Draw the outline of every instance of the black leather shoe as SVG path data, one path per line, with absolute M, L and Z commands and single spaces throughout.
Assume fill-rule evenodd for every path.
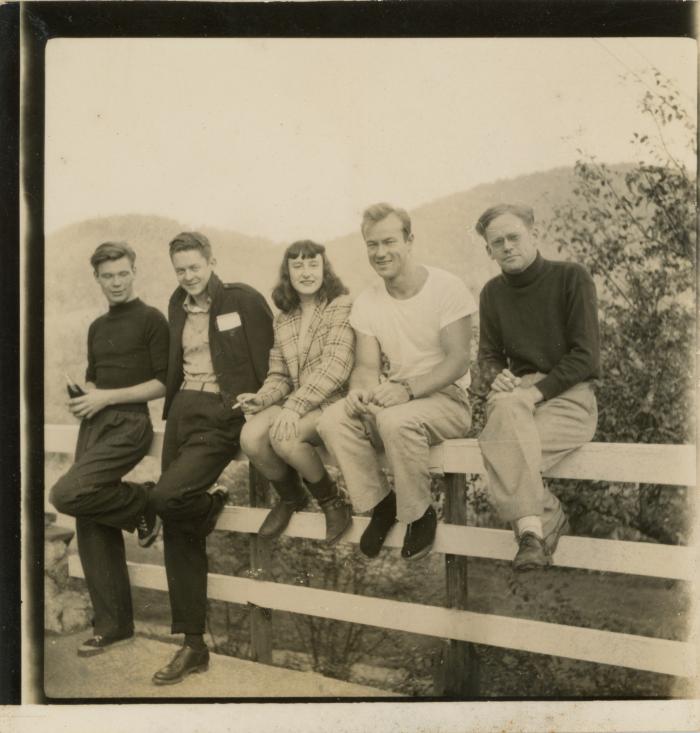
M 413 560 L 422 558 L 430 552 L 434 543 L 437 524 L 437 516 L 435 511 L 431 504 L 422 517 L 408 524 L 405 535 L 401 555 L 405 559 Z
M 373 558 L 377 556 L 383 544 L 390 529 L 397 522 L 396 511 L 396 497 L 395 492 L 391 491 L 380 503 L 375 506 L 369 523 L 361 537 L 360 546 L 362 553 L 368 557 Z
M 228 489 L 222 484 L 214 483 L 206 492 L 212 496 L 212 510 L 207 519 L 204 530 L 206 535 L 212 532 L 215 528 L 219 518 L 224 509 L 229 497 Z
M 152 507 L 147 503 L 143 513 L 137 517 L 136 528 L 138 539 L 138 544 L 145 548 L 151 546 L 156 539 L 160 531 L 161 525 L 161 520 Z M 147 493 L 151 491 L 155 485 L 153 482 L 147 482 L 143 485 Z
M 308 496 L 304 495 L 294 500 L 280 499 L 276 505 L 269 512 L 258 531 L 258 536 L 269 539 L 275 538 L 282 534 L 288 525 L 294 512 L 299 511 L 306 507 L 308 500 Z
M 518 537 L 519 547 L 518 551 L 513 561 L 513 570 L 518 571 L 524 571 L 545 568 L 552 564 L 552 560 L 544 540 L 532 532 L 526 531 Z
M 569 534 L 571 530 L 568 518 L 564 511 L 560 509 L 559 515 L 557 516 L 557 520 L 553 528 L 544 538 L 545 545 L 550 556 L 552 556 L 556 550 L 560 537 L 563 535 Z
M 181 682 L 188 674 L 207 671 L 209 664 L 209 651 L 206 647 L 200 650 L 195 649 L 187 645 L 183 645 L 168 664 L 154 674 L 152 680 L 154 684 L 159 685 L 175 684 Z
M 92 637 L 85 640 L 77 650 L 77 655 L 81 657 L 88 657 L 100 654 L 111 648 L 125 643 L 132 640 L 134 632 L 130 632 L 128 635 L 115 637 L 107 637 L 97 634 Z
M 326 528 L 326 533 L 325 542 L 330 545 L 335 544 L 349 528 L 352 522 L 352 508 L 341 496 L 337 496 L 318 502 L 325 516 Z

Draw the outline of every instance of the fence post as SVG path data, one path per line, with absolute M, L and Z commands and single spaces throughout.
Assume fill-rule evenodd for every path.
M 445 645 L 435 679 L 436 694 L 440 696 L 459 697 L 478 697 L 478 661 L 473 644 L 449 638 Z M 464 556 L 445 554 L 446 574 L 447 607 L 467 610 L 468 578 L 468 558 Z M 444 522 L 452 524 L 467 525 L 466 498 L 466 477 L 462 474 L 446 474 L 445 479 L 446 487 L 444 507 Z
M 251 656 L 252 661 L 268 664 L 272 663 L 273 636 L 272 631 L 272 614 L 270 609 L 260 607 L 253 604 L 248 604 L 250 608 L 250 622 Z M 254 534 L 251 538 L 250 549 L 250 569 L 254 577 L 264 580 L 268 580 L 271 569 L 271 557 L 269 540 L 263 539 Z M 249 494 L 251 507 L 265 506 L 267 499 L 269 486 L 268 482 L 254 467 L 251 462 L 249 472 Z

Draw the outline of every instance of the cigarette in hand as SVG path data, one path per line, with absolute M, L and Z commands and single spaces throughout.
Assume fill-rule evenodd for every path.
M 234 410 L 241 407 L 243 405 L 254 398 L 256 396 L 250 396 L 252 397 L 245 398 L 236 402 L 232 407 L 231 409 Z

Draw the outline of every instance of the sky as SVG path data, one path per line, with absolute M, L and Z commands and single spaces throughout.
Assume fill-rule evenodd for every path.
M 357 230 L 363 208 L 382 199 L 409 209 L 483 183 L 575 163 L 579 149 L 610 163 L 637 160 L 639 152 L 630 142 L 633 131 L 656 133 L 639 111 L 639 102 L 651 81 L 644 70 L 653 65 L 675 82 L 690 110 L 696 110 L 696 43 L 691 39 L 631 38 L 573 39 L 54 39 L 48 42 L 46 77 L 46 232 L 93 217 L 138 213 L 172 217 L 188 227 L 219 227 L 284 243 L 305 237 L 323 241 Z

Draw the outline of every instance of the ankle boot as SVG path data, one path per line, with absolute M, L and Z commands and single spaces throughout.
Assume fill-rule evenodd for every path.
M 352 524 L 352 508 L 339 493 L 337 486 L 326 472 L 318 482 L 305 482 L 310 493 L 314 496 L 325 516 L 326 526 L 326 533 L 325 542 L 330 545 L 335 544 Z
M 258 531 L 258 536 L 270 539 L 278 537 L 286 528 L 294 512 L 302 509 L 308 504 L 308 497 L 296 472 L 291 470 L 286 477 L 279 481 L 270 481 L 280 498 L 278 502 L 269 512 Z

